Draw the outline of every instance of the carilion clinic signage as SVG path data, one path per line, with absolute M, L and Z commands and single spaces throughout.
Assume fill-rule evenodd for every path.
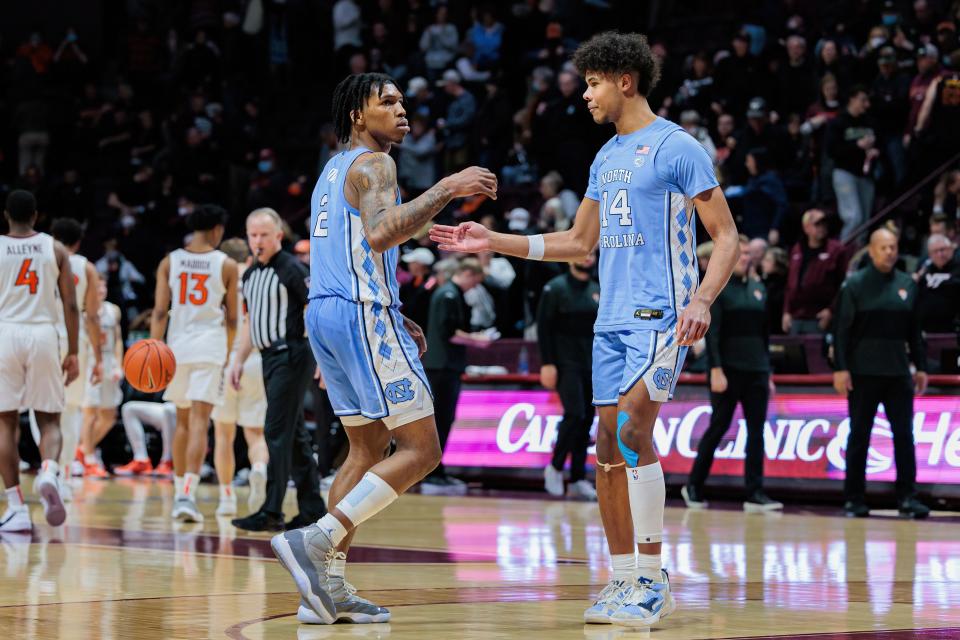
M 541 468 L 548 463 L 562 417 L 562 407 L 555 393 L 542 391 L 488 390 L 464 390 L 460 398 L 456 420 L 444 453 L 443 464 L 462 467 Z M 769 477 L 833 479 L 844 478 L 846 444 L 849 428 L 847 401 L 839 396 L 807 394 L 780 394 L 771 398 L 765 430 L 765 475 Z M 960 484 L 960 398 L 953 396 L 929 396 L 916 398 L 913 428 L 916 449 L 918 482 Z M 698 444 L 709 423 L 712 409 L 707 401 L 676 400 L 663 405 L 654 429 L 654 444 L 666 473 L 688 473 Z M 892 432 L 881 407 L 873 427 L 867 467 L 868 480 L 895 480 Z M 739 407 L 732 425 L 717 450 L 712 473 L 719 475 L 741 475 L 745 456 L 746 428 Z M 594 451 L 591 447 L 589 462 L 594 463 Z

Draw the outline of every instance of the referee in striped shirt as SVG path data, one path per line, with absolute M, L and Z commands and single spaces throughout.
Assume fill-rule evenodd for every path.
M 292 476 L 296 486 L 299 513 L 285 528 L 298 528 L 312 524 L 327 512 L 319 491 L 319 476 L 311 445 L 311 438 L 305 427 L 303 399 L 315 366 L 305 334 L 304 309 L 308 296 L 308 269 L 292 255 L 280 249 L 283 233 L 280 218 L 272 209 L 263 208 L 251 212 L 246 221 L 247 239 L 256 261 L 243 275 L 242 290 L 248 320 L 239 339 L 238 356 L 230 373 L 230 382 L 238 389 L 244 362 L 255 345 L 261 351 L 264 383 L 267 399 L 264 433 L 270 458 L 267 473 L 266 499 L 259 512 L 232 521 L 239 528 L 254 531 L 275 531 L 285 529 L 282 506 L 288 479 Z

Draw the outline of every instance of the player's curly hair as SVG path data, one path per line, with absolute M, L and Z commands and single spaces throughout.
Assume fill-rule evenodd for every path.
M 202 204 L 195 207 L 193 211 L 187 216 L 186 225 L 191 231 L 208 231 L 214 229 L 216 226 L 225 224 L 228 217 L 227 211 L 221 206 L 214 204 Z
M 613 30 L 595 35 L 578 47 L 573 56 L 573 62 L 580 73 L 595 72 L 608 76 L 617 76 L 623 73 L 636 73 L 638 77 L 637 82 L 637 91 L 645 97 L 653 90 L 660 78 L 660 62 L 652 52 L 645 35 L 634 33 L 621 33 Z
M 363 109 L 373 89 L 376 88 L 379 96 L 382 92 L 383 87 L 388 84 L 393 85 L 399 89 L 399 84 L 389 75 L 381 73 L 364 73 L 351 75 L 342 80 L 334 90 L 333 97 L 332 116 L 336 134 L 340 143 L 347 143 L 350 139 L 353 123 L 352 113 Z

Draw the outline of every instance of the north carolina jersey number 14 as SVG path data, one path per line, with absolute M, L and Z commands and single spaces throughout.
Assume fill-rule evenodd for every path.
M 601 203 L 600 210 L 602 227 L 608 227 L 608 215 L 619 216 L 619 220 L 620 226 L 632 226 L 631 211 L 628 201 L 628 191 L 620 188 L 609 202 L 609 209 L 608 206 L 608 191 L 604 190 L 601 195 Z

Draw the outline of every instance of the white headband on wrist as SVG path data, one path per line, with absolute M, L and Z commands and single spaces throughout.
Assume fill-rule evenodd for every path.
M 545 245 L 543 234 L 538 234 L 536 235 L 528 236 L 528 253 L 527 258 L 531 260 L 543 260 Z

